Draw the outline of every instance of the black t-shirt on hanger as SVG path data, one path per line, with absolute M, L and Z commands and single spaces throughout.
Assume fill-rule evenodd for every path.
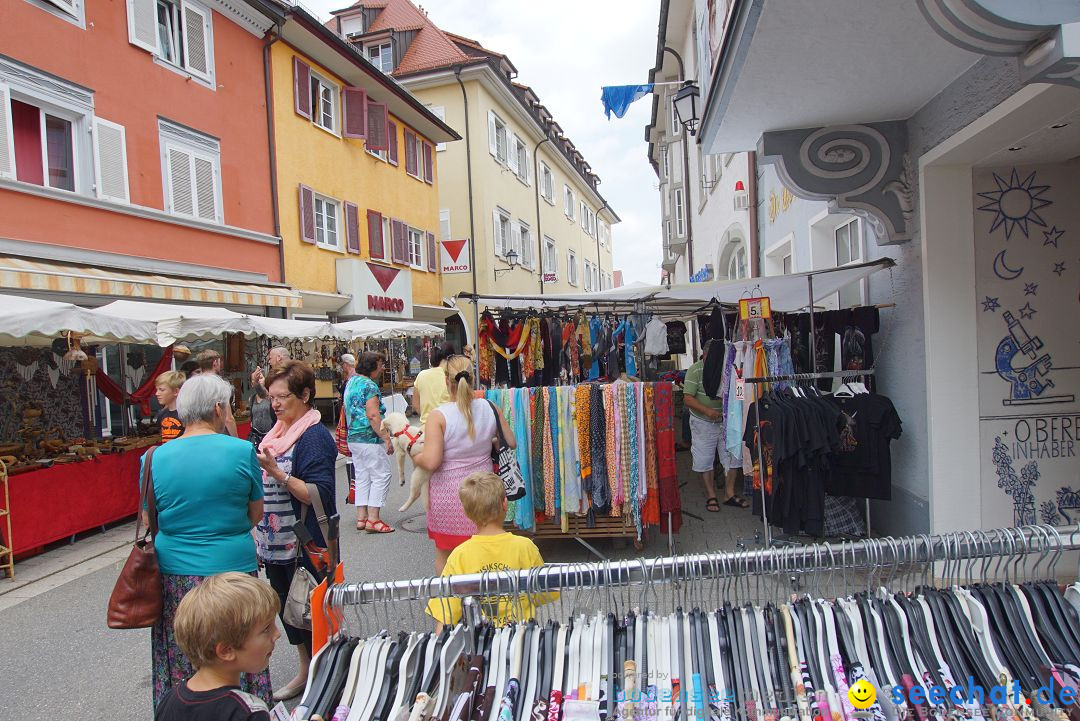
M 831 399 L 840 411 L 840 447 L 834 458 L 834 465 L 827 491 L 830 495 L 860 497 L 891 500 L 891 462 L 890 441 L 900 437 L 902 430 L 901 421 L 890 399 L 882 395 L 870 393 Z

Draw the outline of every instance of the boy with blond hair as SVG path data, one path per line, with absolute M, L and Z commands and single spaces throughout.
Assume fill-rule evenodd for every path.
M 504 531 L 503 523 L 507 510 L 507 502 L 502 479 L 493 472 L 478 472 L 467 476 L 461 483 L 459 494 L 465 514 L 477 527 L 477 533 L 454 549 L 450 554 L 441 575 L 445 576 L 493 571 L 507 571 L 528 569 L 545 565 L 540 553 L 531 539 Z M 522 595 L 515 602 L 510 596 L 504 595 L 480 599 L 481 607 L 486 617 L 498 624 L 532 618 L 536 606 L 553 600 L 558 594 Z M 455 598 L 436 598 L 429 601 L 428 612 L 439 624 L 455 623 L 461 618 L 461 601 Z
M 179 371 L 166 371 L 155 378 L 156 391 L 155 395 L 158 402 L 162 407 L 155 418 L 155 422 L 159 427 L 163 443 L 173 440 L 183 434 L 184 426 L 176 410 L 176 402 L 181 387 L 186 379 L 186 375 Z
M 155 711 L 155 721 L 271 721 L 265 701 L 240 690 L 241 673 L 255 674 L 266 669 L 280 632 L 277 627 L 278 597 L 269 585 L 252 576 L 235 571 L 209 577 L 180 600 L 174 622 L 174 631 L 178 645 L 197 670 L 191 678 L 167 692 Z

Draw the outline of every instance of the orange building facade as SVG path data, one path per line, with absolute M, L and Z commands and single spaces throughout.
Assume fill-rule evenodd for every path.
M 73 275 L 79 263 L 131 274 L 148 273 L 186 278 L 197 287 L 200 280 L 267 286 L 276 292 L 257 297 L 271 305 L 297 306 L 300 298 L 283 288 L 283 260 L 272 191 L 264 37 L 274 23 L 264 5 L 236 0 L 13 0 L 0 6 L 0 285 L 11 292 L 56 290 L 55 276 Z M 19 274 L 3 270 L 31 260 L 35 270 Z M 94 298 L 70 298 L 85 303 Z

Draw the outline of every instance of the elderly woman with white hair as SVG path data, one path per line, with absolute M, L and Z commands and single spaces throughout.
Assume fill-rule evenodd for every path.
M 250 530 L 263 516 L 263 483 L 254 445 L 226 434 L 227 423 L 231 420 L 231 385 L 215 374 L 200 374 L 184 382 L 177 399 L 177 411 L 186 429 L 183 436 L 155 449 L 151 462 L 152 499 L 148 500 L 163 588 L 163 612 L 151 631 L 153 694 L 155 708 L 170 688 L 194 674 L 194 669 L 177 644 L 172 624 L 182 597 L 209 576 L 230 571 L 258 574 L 256 546 Z M 258 674 L 246 674 L 242 679 L 241 689 L 271 703 L 272 692 L 268 670 Z

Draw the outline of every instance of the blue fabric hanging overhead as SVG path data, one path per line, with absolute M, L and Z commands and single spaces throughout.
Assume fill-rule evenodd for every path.
M 607 118 L 610 120 L 612 112 L 618 118 L 622 118 L 632 103 L 653 91 L 653 84 L 644 84 L 640 85 L 614 86 L 603 86 L 601 98 Z

